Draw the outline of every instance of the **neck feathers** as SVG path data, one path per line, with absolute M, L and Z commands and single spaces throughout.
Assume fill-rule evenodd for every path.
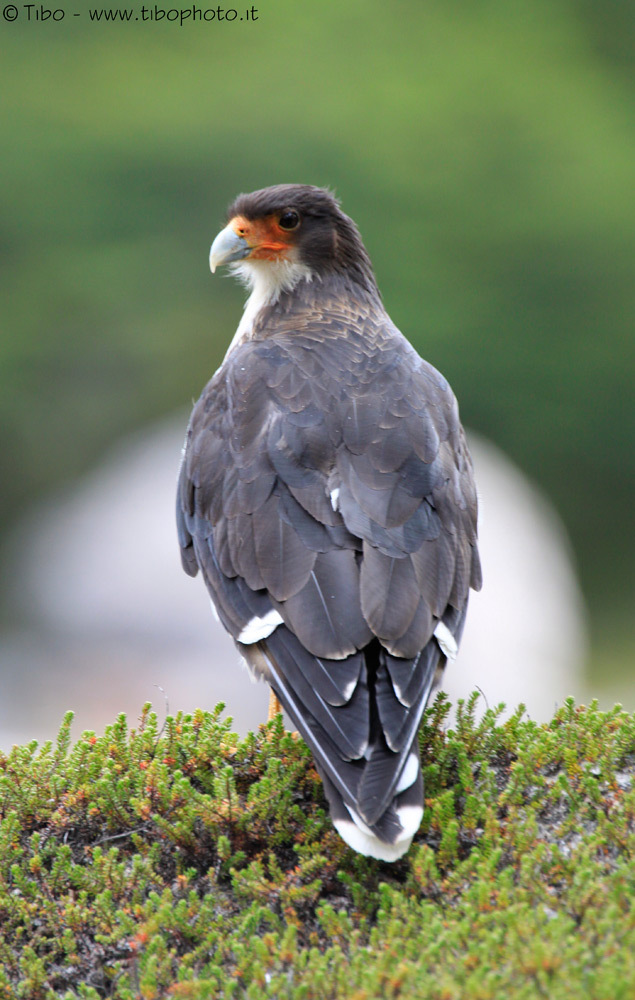
M 298 327 L 304 324 L 309 316 L 322 317 L 325 302 L 332 304 L 339 299 L 347 312 L 356 301 L 365 312 L 370 306 L 384 311 L 380 296 L 375 283 L 360 283 L 357 277 L 343 272 L 322 275 L 314 271 L 306 264 L 288 261 L 245 261 L 232 265 L 232 271 L 250 290 L 239 325 L 226 353 L 226 357 L 239 345 L 259 334 L 266 326 L 274 306 L 279 305 L 280 327 L 289 330 L 290 320 L 293 316 Z

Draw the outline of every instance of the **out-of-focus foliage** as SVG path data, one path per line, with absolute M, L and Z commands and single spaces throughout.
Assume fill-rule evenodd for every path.
M 0 83 L 4 100 L 0 165 L 2 332 L 0 344 L 0 432 L 3 514 L 13 516 L 39 491 L 76 473 L 119 433 L 196 396 L 218 363 L 237 322 L 241 292 L 207 271 L 207 249 L 223 218 L 224 207 L 236 193 L 283 180 L 333 186 L 363 231 L 390 314 L 423 354 L 446 373 L 460 399 L 464 420 L 502 445 L 553 497 L 573 537 L 586 591 L 597 612 L 624 607 L 632 556 L 624 542 L 630 516 L 633 448 L 629 434 L 635 233 L 633 97 L 628 72 L 635 8 L 616 2 L 537 0 L 532 3 L 350 0 L 312 4 L 263 1 L 257 22 L 93 23 L 86 8 L 62 21 L 1 23 Z

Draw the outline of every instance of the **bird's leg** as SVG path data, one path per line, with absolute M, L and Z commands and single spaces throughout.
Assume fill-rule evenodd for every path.
M 283 714 L 283 706 L 272 688 L 270 692 L 268 715 L 267 721 L 270 722 L 274 719 L 278 713 Z M 296 731 L 289 733 L 293 739 L 296 740 L 300 739 L 300 734 Z
M 282 706 L 276 694 L 272 688 L 270 694 L 268 714 L 267 722 L 271 722 L 276 716 L 276 715 L 283 712 Z

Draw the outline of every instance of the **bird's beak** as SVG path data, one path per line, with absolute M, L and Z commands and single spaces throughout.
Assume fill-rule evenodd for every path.
M 211 247 L 209 259 L 210 268 L 213 274 L 218 266 L 243 259 L 248 256 L 252 248 L 243 237 L 238 235 L 230 224 L 221 231 L 215 238 Z

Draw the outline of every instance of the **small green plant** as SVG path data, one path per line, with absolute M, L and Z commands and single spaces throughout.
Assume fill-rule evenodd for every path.
M 392 866 L 356 855 L 337 836 L 328 818 L 320 781 L 305 745 L 284 731 L 280 717 L 240 740 L 222 710 L 169 717 L 161 727 L 147 704 L 132 731 L 122 715 L 102 736 L 86 733 L 73 745 L 68 714 L 55 743 L 17 747 L 0 758 L 0 1000 L 76 1000 L 234 997 L 300 1000 L 407 998 L 498 1000 L 631 998 L 635 992 L 635 719 L 617 708 L 607 713 L 566 703 L 546 726 L 523 719 L 522 708 L 502 724 L 499 709 L 477 717 L 477 695 L 458 707 L 456 728 L 445 729 L 449 704 L 441 695 L 427 712 L 420 732 L 427 805 L 420 831 L 408 856 Z

